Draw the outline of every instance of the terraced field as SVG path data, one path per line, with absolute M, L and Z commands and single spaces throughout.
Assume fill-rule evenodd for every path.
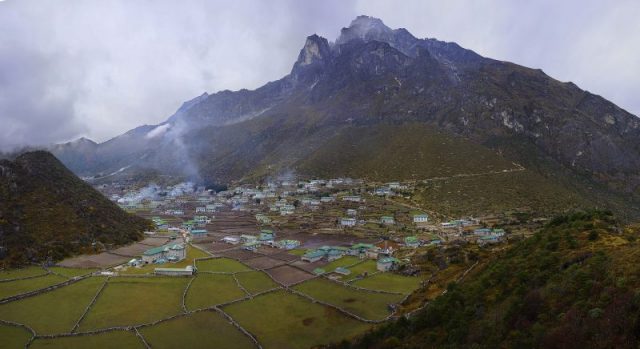
M 349 281 L 359 276 L 354 285 L 384 292 L 362 290 L 317 276 L 290 263 L 269 267 L 263 271 L 232 258 L 209 258 L 208 254 L 190 247 L 189 258 L 180 265 L 196 264 L 198 272 L 194 277 L 153 276 L 149 270 L 121 271 L 120 275 L 107 277 L 92 274 L 94 269 L 55 267 L 47 269 L 36 267 L 0 272 L 0 349 L 22 347 L 29 342 L 29 348 L 60 348 L 79 347 L 96 349 L 105 348 L 175 348 L 248 348 L 260 346 L 264 348 L 304 348 L 336 342 L 362 333 L 391 314 L 390 305 L 402 301 L 407 293 L 419 286 L 420 279 L 375 272 L 375 262 L 346 257 L 329 264 L 330 269 L 348 266 L 353 272 L 342 281 Z M 294 271 L 296 276 L 291 280 L 289 273 Z M 63 283 L 60 287 L 47 288 Z

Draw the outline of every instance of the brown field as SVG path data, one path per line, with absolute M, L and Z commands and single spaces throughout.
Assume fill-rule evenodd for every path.
M 251 267 L 258 269 L 268 269 L 283 265 L 286 263 L 281 260 L 275 259 L 265 256 L 254 258 L 242 261 Z
M 239 249 L 232 250 L 220 253 L 217 253 L 221 256 L 229 258 L 241 260 L 243 261 L 255 258 L 259 255 L 250 251 L 244 250 L 239 248 Z
M 64 267 L 79 268 L 102 268 L 109 267 L 121 264 L 126 262 L 130 259 L 127 257 L 119 256 L 106 252 L 94 255 L 83 255 L 71 258 L 68 258 L 57 264 Z
M 290 265 L 292 265 L 296 267 L 307 271 L 311 273 L 314 269 L 318 268 L 322 268 L 329 263 L 324 260 L 323 260 L 311 263 L 300 260 L 294 262 Z
M 137 243 L 154 247 L 160 246 L 169 242 L 171 240 L 169 240 L 165 237 L 148 237 L 143 240 Z
M 264 271 L 270 275 L 278 282 L 282 284 L 287 286 L 301 282 L 310 279 L 314 277 L 314 275 L 306 272 L 297 268 L 288 265 L 285 265 Z
M 299 257 L 297 256 L 284 251 L 280 250 L 280 252 L 275 254 L 270 255 L 271 258 L 278 259 L 286 262 L 290 262 L 299 259 Z

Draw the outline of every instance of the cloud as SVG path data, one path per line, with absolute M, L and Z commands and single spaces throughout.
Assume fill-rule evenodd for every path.
M 0 3 L 0 148 L 67 141 L 84 135 L 101 142 L 142 124 L 157 124 L 163 121 L 185 101 L 203 93 L 226 89 L 255 88 L 288 73 L 307 35 L 317 33 L 331 40 L 359 13 L 381 17 L 390 27 L 405 27 L 418 36 L 457 42 L 484 55 L 542 69 L 550 75 L 564 81 L 569 80 L 616 103 L 634 113 L 640 114 L 640 100 L 636 98 L 640 80 L 640 21 L 640 6 L 637 1 L 553 1 L 517 2 L 505 0 L 468 1 L 428 1 L 336 0 L 317 2 L 289 0 L 261 1 L 257 0 L 221 1 L 195 0 L 176 1 L 162 0 L 58 1 L 8 0 Z

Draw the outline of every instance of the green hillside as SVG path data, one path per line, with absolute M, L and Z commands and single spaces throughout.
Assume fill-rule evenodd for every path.
M 93 251 L 111 244 L 124 244 L 141 238 L 143 231 L 150 228 L 150 222 L 125 212 L 67 169 L 52 154 L 42 151 L 24 153 L 14 161 L 4 160 L 0 161 L 0 246 L 6 249 L 4 259 L 0 260 L 0 264 L 13 265 L 29 262 L 37 262 L 49 259 L 54 261 L 76 253 Z
M 461 284 L 449 286 L 447 293 L 435 299 L 423 310 L 409 320 L 404 319 L 382 327 L 366 335 L 354 343 L 341 343 L 337 348 L 637 348 L 640 343 L 640 270 L 636 267 L 640 261 L 640 246 L 637 241 L 638 229 L 621 229 L 610 213 L 596 211 L 558 217 L 531 238 L 517 244 L 497 257 L 484 268 L 472 274 Z
M 494 151 L 454 135 L 439 131 L 425 124 L 410 123 L 402 125 L 383 125 L 352 127 L 345 128 L 302 161 L 298 167 L 301 172 L 328 177 L 337 175 L 383 181 L 400 180 L 411 180 L 504 170 L 517 168 L 513 163 L 499 156 Z

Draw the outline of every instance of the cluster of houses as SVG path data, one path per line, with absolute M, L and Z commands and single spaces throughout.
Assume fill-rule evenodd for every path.
M 346 256 L 355 256 L 364 259 L 375 259 L 378 271 L 387 271 L 396 269 L 400 265 L 400 261 L 391 256 L 392 250 L 381 248 L 372 244 L 362 243 L 357 243 L 349 247 L 341 246 L 323 246 L 316 249 L 308 250 L 301 258 L 302 260 L 310 263 L 314 263 L 323 260 L 330 262 Z M 336 273 L 347 275 L 350 273 L 347 268 L 337 268 Z M 319 274 L 324 273 L 324 269 L 318 268 L 315 272 Z
M 480 228 L 473 231 L 474 236 L 478 237 L 477 242 L 480 245 L 492 244 L 502 242 L 505 236 L 505 232 L 503 229 L 493 228 L 494 229 L 488 228 Z
M 289 250 L 294 249 L 300 246 L 300 241 L 291 239 L 284 239 L 277 241 L 275 240 L 276 234 L 271 230 L 264 229 L 257 235 L 244 234 L 239 236 L 227 236 L 221 239 L 224 242 L 233 245 L 242 244 L 242 248 L 249 251 L 256 251 L 261 246 L 266 246 Z
M 141 260 L 133 260 L 129 262 L 130 265 L 135 266 L 139 263 L 146 264 L 163 264 L 169 262 L 177 262 L 182 260 L 186 258 L 186 249 L 184 244 L 180 243 L 173 243 L 169 244 L 152 248 L 145 251 L 142 255 Z

